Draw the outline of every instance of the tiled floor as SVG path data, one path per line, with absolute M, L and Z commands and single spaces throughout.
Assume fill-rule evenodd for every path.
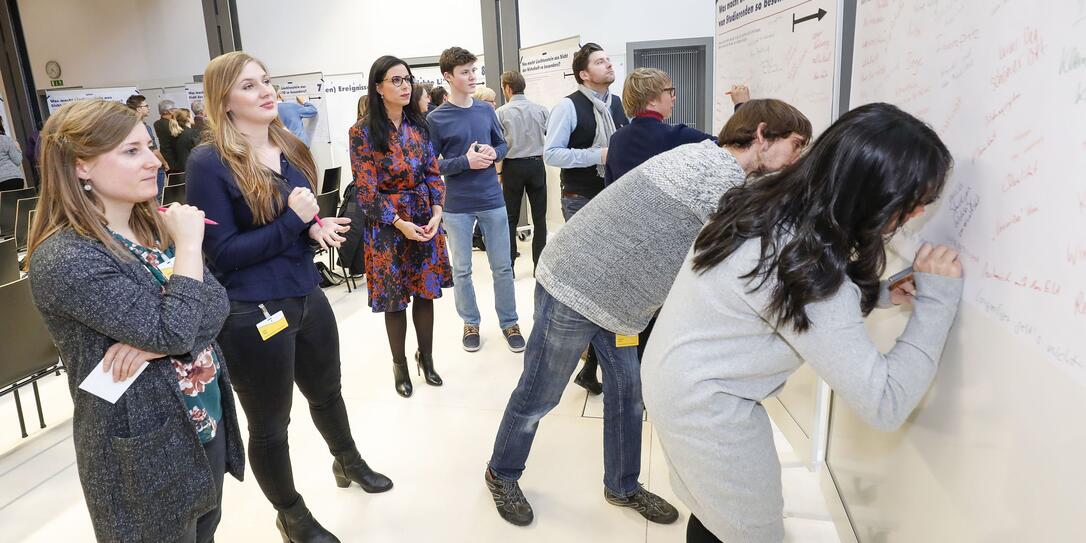
M 382 317 L 368 311 L 364 290 L 349 294 L 343 286 L 326 291 L 339 317 L 343 359 L 344 391 L 356 442 L 371 465 L 393 478 L 396 488 L 384 495 L 367 495 L 357 487 L 337 489 L 330 474 L 330 457 L 311 422 L 302 396 L 296 393 L 290 439 L 296 483 L 317 518 L 345 542 L 429 542 L 566 541 L 667 543 L 684 541 L 686 510 L 671 492 L 664 459 L 650 421 L 645 424 L 641 480 L 649 489 L 668 498 L 682 511 L 683 519 L 671 526 L 651 525 L 634 512 L 607 505 L 602 496 L 602 401 L 571 384 L 559 406 L 543 420 L 521 485 L 536 511 L 536 521 L 527 528 L 516 528 L 498 518 L 482 478 L 500 416 L 521 369 L 521 357 L 506 350 L 491 310 L 493 297 L 484 254 L 475 253 L 477 295 L 484 315 L 482 351 L 470 355 L 459 348 L 460 323 L 455 313 L 451 290 L 436 304 L 435 359 L 446 386 L 434 389 L 415 376 L 415 396 L 405 400 L 395 395 Z M 24 393 L 23 406 L 30 418 L 31 438 L 20 439 L 12 397 L 0 398 L 0 524 L 5 542 L 94 541 L 77 476 L 71 432 L 71 405 L 64 377 L 48 377 L 41 385 L 48 429 L 40 430 L 34 417 L 32 394 Z M 813 543 L 838 541 L 814 474 L 799 465 L 783 436 L 776 434 L 784 471 L 785 523 L 790 541 Z M 224 517 L 216 538 L 222 542 L 278 541 L 273 512 L 250 475 L 243 484 L 228 478 L 224 498 Z M 523 258 L 518 261 L 516 286 L 522 327 L 530 331 L 532 299 L 531 263 Z

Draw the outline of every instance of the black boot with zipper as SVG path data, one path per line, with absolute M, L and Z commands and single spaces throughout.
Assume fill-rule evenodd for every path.
M 337 486 L 341 488 L 348 488 L 352 482 L 358 483 L 366 493 L 380 493 L 390 490 L 393 486 L 392 481 L 386 476 L 372 470 L 358 452 L 354 451 L 350 453 L 336 456 L 332 467 Z
M 423 354 L 417 350 L 415 357 L 418 370 L 420 375 L 424 375 L 427 384 L 434 386 L 442 386 L 443 382 L 441 378 L 434 369 L 434 362 L 432 354 Z
M 340 543 L 339 539 L 318 523 L 306 506 L 303 500 L 300 496 L 295 504 L 288 508 L 279 510 L 277 518 L 276 525 L 280 532 L 284 543 Z
M 399 360 L 394 359 L 393 366 L 396 392 L 402 397 L 407 398 L 412 395 L 413 390 L 408 368 L 406 362 L 406 358 Z

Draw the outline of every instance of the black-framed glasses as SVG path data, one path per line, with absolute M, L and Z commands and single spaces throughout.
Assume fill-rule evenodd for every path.
M 391 82 L 394 86 L 398 87 L 402 86 L 405 82 L 410 85 L 414 83 L 415 79 L 414 77 L 409 75 L 410 76 L 394 76 L 390 78 L 382 80 L 382 82 Z
M 671 97 L 675 98 L 676 97 L 676 93 L 677 91 L 675 87 L 670 87 L 668 88 L 664 88 L 663 91 L 664 92 L 670 93 Z

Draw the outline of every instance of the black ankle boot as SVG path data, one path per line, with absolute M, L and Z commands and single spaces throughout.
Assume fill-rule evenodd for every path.
M 393 366 L 396 392 L 402 397 L 407 398 L 411 396 L 413 391 L 412 384 L 410 378 L 409 371 L 406 364 L 406 359 L 394 360 Z
M 276 525 L 280 532 L 284 543 L 340 543 L 339 539 L 319 524 L 305 505 L 303 500 L 300 496 L 296 503 L 287 509 L 279 510 L 277 518 Z
M 389 490 L 393 487 L 392 481 L 384 475 L 373 471 L 361 457 L 359 452 L 355 451 L 350 453 L 336 456 L 332 467 L 337 486 L 341 488 L 348 488 L 353 481 L 359 484 L 366 493 L 380 493 Z
M 434 363 L 432 355 L 430 354 L 423 355 L 421 352 L 417 351 L 415 357 L 419 373 L 424 374 L 427 384 L 434 386 L 440 386 L 444 383 L 441 378 L 434 369 Z
M 592 395 L 600 395 L 603 391 L 603 387 L 596 376 L 594 369 L 590 374 L 585 371 L 586 367 L 581 370 L 574 379 L 574 383 L 584 388 Z

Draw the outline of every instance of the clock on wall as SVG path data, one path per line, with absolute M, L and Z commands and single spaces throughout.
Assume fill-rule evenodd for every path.
M 56 79 L 60 78 L 62 72 L 61 67 L 57 61 L 48 61 L 45 66 L 46 74 L 50 79 Z

